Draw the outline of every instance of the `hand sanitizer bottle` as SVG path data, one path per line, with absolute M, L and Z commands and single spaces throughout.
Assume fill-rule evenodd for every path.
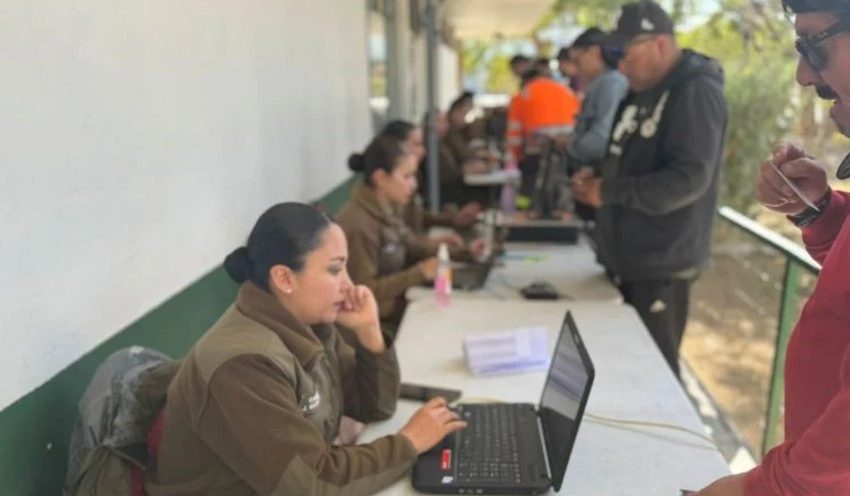
M 434 282 L 434 288 L 438 306 L 445 307 L 450 304 L 450 296 L 452 288 L 451 266 L 451 262 L 447 245 L 442 242 L 439 246 L 437 255 L 438 261 L 437 273 Z

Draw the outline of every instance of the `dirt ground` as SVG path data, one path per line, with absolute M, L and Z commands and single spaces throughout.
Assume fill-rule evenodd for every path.
M 721 225 L 716 233 L 711 265 L 694 285 L 691 303 L 690 318 L 683 345 L 682 354 L 703 384 L 740 434 L 754 456 L 760 457 L 763 432 L 766 415 L 768 390 L 773 361 L 780 300 L 785 264 L 785 257 L 755 242 L 745 234 Z M 806 275 L 798 292 L 800 305 L 809 293 L 813 278 Z

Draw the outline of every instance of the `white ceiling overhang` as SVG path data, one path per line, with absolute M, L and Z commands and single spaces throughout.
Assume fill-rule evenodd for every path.
M 553 0 L 444 0 L 441 6 L 448 22 L 454 29 L 455 35 L 461 38 L 489 38 L 495 35 L 513 36 L 529 34 L 553 4 Z

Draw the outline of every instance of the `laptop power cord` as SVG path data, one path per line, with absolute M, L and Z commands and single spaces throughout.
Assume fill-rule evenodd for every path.
M 686 428 L 678 425 L 660 422 L 644 421 L 625 419 L 603 416 L 585 412 L 585 416 L 588 420 L 602 425 L 606 425 L 614 427 L 619 426 L 627 426 L 662 429 L 673 430 L 691 435 L 709 443 L 711 448 L 716 450 L 717 448 L 713 439 L 707 435 L 692 429 Z
M 658 422 L 626 419 L 597 415 L 586 411 L 583 416 L 590 422 L 615 428 L 620 427 L 627 427 L 649 428 L 671 430 L 685 433 L 698 438 L 710 444 L 704 448 L 717 450 L 716 444 L 712 438 L 705 434 L 692 429 L 673 424 Z M 464 404 L 487 403 L 505 403 L 503 401 L 485 397 L 465 397 L 450 405 L 453 406 Z

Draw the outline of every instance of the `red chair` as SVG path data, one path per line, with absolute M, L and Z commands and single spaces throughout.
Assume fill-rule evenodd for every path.
M 152 467 L 156 466 L 157 456 L 162 440 L 164 424 L 164 412 L 161 412 L 158 416 L 148 433 L 147 439 L 148 461 L 148 466 Z M 147 496 L 144 486 L 145 478 L 145 470 L 139 467 L 135 467 L 131 469 L 132 492 L 132 496 Z

